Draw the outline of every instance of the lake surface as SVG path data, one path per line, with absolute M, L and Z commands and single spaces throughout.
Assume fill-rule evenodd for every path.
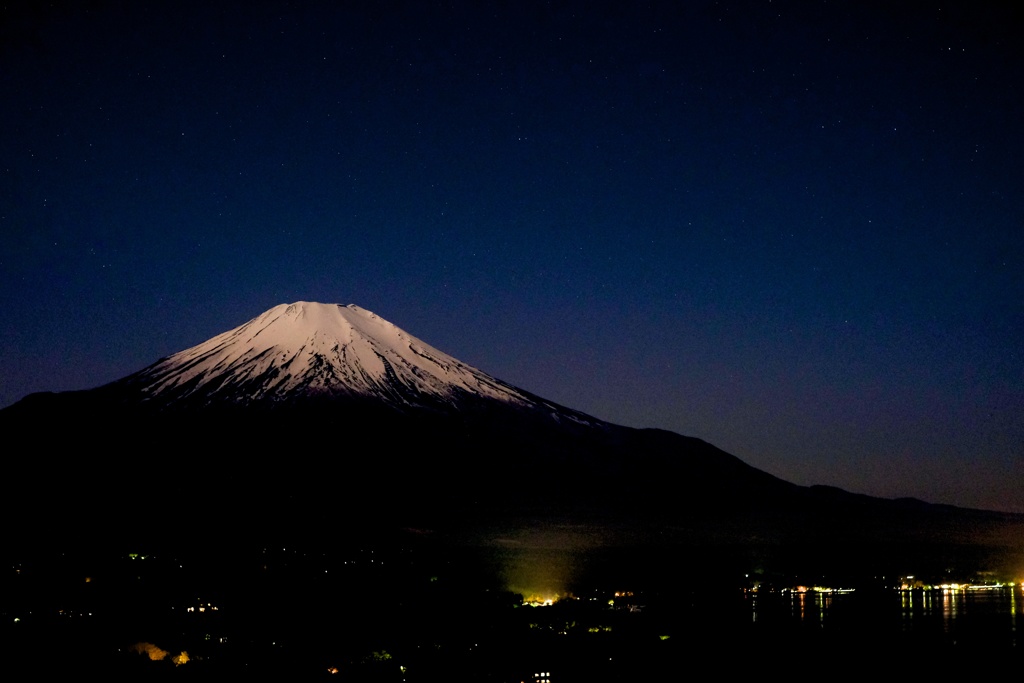
M 1002 586 L 989 588 L 947 588 L 896 590 L 871 592 L 809 592 L 782 591 L 770 593 L 746 593 L 743 599 L 748 608 L 751 623 L 780 627 L 830 630 L 870 624 L 890 632 L 894 631 L 911 636 L 936 637 L 943 636 L 953 645 L 962 639 L 973 642 L 983 637 L 991 646 L 1020 647 L 1020 630 L 1024 625 L 1024 597 L 1021 586 Z
M 715 635 L 696 640 L 719 658 L 730 651 L 729 642 L 751 657 L 738 667 L 752 674 L 760 670 L 788 671 L 792 664 L 830 670 L 841 667 L 867 674 L 873 671 L 897 671 L 911 675 L 933 675 L 943 677 L 995 672 L 1016 661 L 1021 655 L 1024 599 L 1020 586 L 986 589 L 861 590 L 844 593 L 795 592 L 747 593 L 722 615 L 705 618 Z M 747 619 L 746 626 L 738 626 L 738 618 Z

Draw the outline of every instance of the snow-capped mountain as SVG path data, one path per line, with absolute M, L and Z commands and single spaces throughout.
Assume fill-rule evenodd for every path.
M 759 470 L 701 440 L 666 431 L 613 425 L 543 399 L 461 362 L 360 307 L 300 302 L 277 306 L 238 327 L 112 383 L 89 390 L 31 395 L 0 412 L 0 426 L 11 444 L 0 511 L 7 519 L 48 518 L 59 509 L 61 520 L 41 535 L 35 525 L 9 524 L 7 544 L 91 540 L 100 529 L 109 538 L 149 538 L 158 530 L 172 539 L 179 528 L 198 538 L 225 533 L 263 543 L 272 538 L 323 540 L 342 527 L 356 530 L 370 521 L 387 527 L 440 529 L 473 538 L 551 524 L 590 528 L 632 544 L 638 538 L 698 543 L 794 543 L 824 557 L 829 546 L 837 559 L 856 561 L 867 538 L 891 539 L 895 528 L 904 534 L 888 548 L 950 539 L 955 528 L 1005 533 L 1006 521 L 996 514 L 948 511 L 920 504 L 872 499 L 833 489 L 797 486 Z
M 588 422 L 599 421 L 540 399 L 455 359 L 360 306 L 298 302 L 278 305 L 238 327 L 161 360 L 121 381 L 142 394 L 143 399 L 173 405 L 177 403 L 204 404 L 285 402 L 302 397 L 370 397 L 396 407 L 456 407 L 479 398 L 531 410 L 546 410 L 556 417 Z

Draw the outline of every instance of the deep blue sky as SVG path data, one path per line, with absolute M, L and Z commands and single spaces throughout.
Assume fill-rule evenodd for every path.
M 360 304 L 455 357 L 544 397 L 624 425 L 661 427 L 702 438 L 769 472 L 801 484 L 832 484 L 854 491 L 1024 512 L 1024 52 L 1020 20 L 994 2 L 925 3 L 745 2 L 564 3 L 201 3 L 144 1 L 0 5 L 0 407 L 34 391 L 85 388 L 108 382 L 243 322 L 276 304 L 302 300 Z

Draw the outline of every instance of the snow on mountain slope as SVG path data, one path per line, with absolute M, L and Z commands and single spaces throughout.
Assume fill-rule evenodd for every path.
M 298 395 L 371 396 L 400 407 L 443 403 L 455 405 L 468 397 L 491 399 L 521 407 L 547 409 L 557 416 L 584 422 L 600 422 L 549 403 L 494 378 L 434 348 L 369 311 L 357 306 L 301 302 L 276 306 L 239 327 L 219 335 L 203 343 L 170 356 L 126 379 L 150 400 L 217 402 L 285 401 Z

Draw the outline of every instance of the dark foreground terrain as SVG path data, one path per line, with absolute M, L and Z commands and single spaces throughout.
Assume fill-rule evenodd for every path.
M 1020 586 L 958 592 L 923 587 L 952 577 L 913 577 L 914 590 L 899 590 L 907 576 L 797 576 L 741 567 L 740 552 L 727 557 L 637 548 L 582 553 L 457 548 L 415 529 L 330 539 L 319 546 L 257 547 L 233 543 L 224 528 L 225 542 L 174 554 L 167 545 L 141 538 L 135 549 L 97 548 L 66 553 L 57 548 L 8 559 L 0 586 L 4 670 L 49 679 L 87 672 L 117 679 L 218 680 L 276 677 L 283 680 L 412 681 L 640 681 L 775 673 L 802 679 L 842 671 L 953 675 L 997 671 L 1019 659 L 1022 596 Z M 544 562 L 561 571 L 562 593 L 526 595 L 509 590 L 513 567 L 542 570 Z M 993 585 L 1003 577 L 977 572 L 968 580 Z M 552 573 L 537 572 L 532 580 L 549 591 Z
M 40 680 L 86 672 L 111 678 L 335 680 L 362 681 L 634 681 L 774 674 L 811 679 L 838 672 L 973 675 L 1001 670 L 1020 656 L 1019 629 L 1024 603 L 1019 586 L 993 586 L 1024 578 L 1024 517 L 903 500 L 880 500 L 829 488 L 796 486 L 753 468 L 700 440 L 665 432 L 561 420 L 473 405 L 454 412 L 399 413 L 373 405 L 305 402 L 254 410 L 150 410 L 110 389 L 34 397 L 0 412 L 0 429 L 22 447 L 7 455 L 0 508 L 5 521 L 0 582 L 0 668 Z M 963 582 L 995 592 L 925 588 Z

